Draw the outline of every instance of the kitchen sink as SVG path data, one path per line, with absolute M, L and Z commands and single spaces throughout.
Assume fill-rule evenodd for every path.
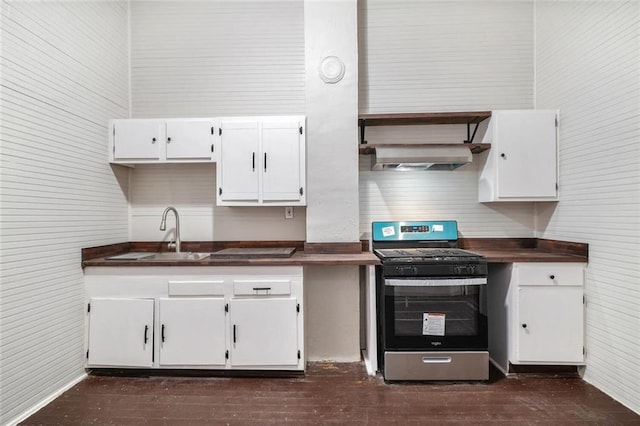
M 164 252 L 160 253 L 154 253 L 139 260 L 201 260 L 211 257 L 209 252 L 204 253 L 196 252 L 182 252 L 178 253 L 174 252 Z

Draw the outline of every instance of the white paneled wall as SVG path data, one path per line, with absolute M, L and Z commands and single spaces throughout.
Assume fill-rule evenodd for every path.
M 584 378 L 634 410 L 640 411 L 640 269 L 640 1 L 616 1 L 608 2 L 586 1 L 557 2 L 537 1 L 536 6 L 536 103 L 538 108 L 561 108 L 561 201 L 555 210 L 540 209 L 538 232 L 541 237 L 589 243 L 589 264 L 586 275 L 586 336 L 587 366 Z
M 283 207 L 221 207 L 215 205 L 215 164 L 169 164 L 167 165 L 139 165 L 131 171 L 131 222 L 130 241 L 167 241 L 175 239 L 175 223 L 172 212 L 168 215 L 166 231 L 159 230 L 162 213 L 167 206 L 173 206 L 179 211 L 181 237 L 182 241 L 300 240 L 304 240 L 306 223 L 304 207 L 294 207 L 294 219 L 285 219 Z
M 196 117 L 242 115 L 272 115 L 305 114 L 304 8 L 302 0 L 262 1 L 148 1 L 131 3 L 131 44 L 132 114 L 133 118 L 156 117 Z M 166 241 L 172 233 L 161 233 L 158 228 L 162 210 L 169 205 L 174 205 L 181 214 L 182 239 L 187 240 L 305 240 L 305 208 L 295 208 L 294 220 L 284 220 L 284 208 L 267 207 L 253 208 L 215 206 L 215 169 L 213 165 L 176 165 L 166 166 L 138 167 L 132 171 L 131 190 L 131 240 Z
M 127 237 L 126 173 L 114 173 L 107 163 L 107 124 L 110 117 L 128 115 L 127 2 L 44 2 L 2 1 L 1 29 L 2 103 L 0 188 L 1 194 L 0 220 L 1 330 L 0 361 L 2 370 L 0 424 L 8 424 L 83 375 L 83 281 L 80 259 L 80 248 L 124 241 Z
M 441 220 L 454 219 L 458 221 L 459 232 L 461 237 L 531 237 L 534 226 L 533 203 L 506 203 L 478 204 L 477 175 L 477 164 L 473 163 L 452 171 L 422 171 L 408 172 L 386 171 L 371 171 L 369 165 L 370 156 L 360 156 L 360 187 L 361 213 L 360 226 L 362 232 L 371 232 L 371 222 L 389 220 Z
M 131 1 L 131 46 L 132 114 L 134 118 L 206 116 L 304 114 L 304 37 L 302 0 L 230 1 L 214 1 Z
M 528 108 L 532 107 L 533 85 L 533 18 L 531 1 L 417 1 L 368 0 L 360 2 L 359 31 L 360 53 L 360 113 L 453 111 Z
M 446 1 L 398 2 L 387 0 L 367 0 L 360 3 L 359 29 L 360 55 L 360 113 L 430 112 L 533 108 L 533 5 L 531 1 Z M 453 171 L 391 172 L 373 172 L 369 170 L 370 156 L 360 156 L 360 228 L 362 232 L 370 231 L 371 222 L 378 220 L 396 220 L 457 219 L 462 236 L 481 237 L 532 237 L 534 225 L 534 207 L 533 203 L 479 204 L 477 192 L 478 172 L 475 162 Z M 465 125 L 438 125 L 434 126 L 371 127 L 366 129 L 366 139 L 371 143 L 420 143 L 462 142 L 467 137 Z M 476 142 L 481 141 L 487 124 L 483 123 L 476 137 Z

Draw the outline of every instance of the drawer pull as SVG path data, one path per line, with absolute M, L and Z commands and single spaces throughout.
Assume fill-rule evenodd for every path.
M 527 328 L 527 324 L 525 323 L 521 325 L 523 329 L 526 329 Z
M 451 363 L 453 358 L 449 357 L 422 357 L 422 362 L 426 364 L 436 364 Z
M 253 287 L 253 290 L 256 291 L 270 291 L 271 289 L 271 287 Z
M 553 274 L 548 277 L 552 280 L 556 279 L 555 278 L 555 274 L 554 276 Z

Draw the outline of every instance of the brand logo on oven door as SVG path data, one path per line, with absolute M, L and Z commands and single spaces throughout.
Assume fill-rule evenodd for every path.
M 431 344 L 433 346 L 438 346 L 442 345 L 442 342 L 440 341 L 432 341 Z
M 454 274 L 459 275 L 471 275 L 475 274 L 476 270 L 476 269 L 475 265 L 463 265 L 459 266 L 454 266 L 453 269 Z

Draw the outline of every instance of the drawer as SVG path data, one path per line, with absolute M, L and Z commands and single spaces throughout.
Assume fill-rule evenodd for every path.
M 519 286 L 541 285 L 548 286 L 583 286 L 585 264 L 579 263 L 520 263 L 514 265 L 514 275 L 516 282 Z
M 234 280 L 233 286 L 234 288 L 234 295 L 262 295 L 266 296 L 273 295 L 289 295 L 291 291 L 291 284 L 290 280 Z
M 168 292 L 169 296 L 224 296 L 225 293 L 224 288 L 224 281 L 220 280 L 221 281 L 168 281 Z

